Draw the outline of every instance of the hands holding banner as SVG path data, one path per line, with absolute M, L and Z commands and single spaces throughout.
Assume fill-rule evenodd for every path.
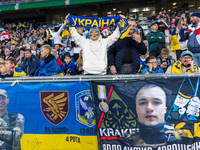
M 64 18 L 66 19 L 65 24 L 68 24 L 73 27 L 77 26 L 80 27 L 98 27 L 98 28 L 106 26 L 116 26 L 116 24 L 119 28 L 119 32 L 120 30 L 121 35 L 120 39 L 122 39 L 127 36 L 127 35 L 129 31 L 129 26 L 125 16 L 123 15 L 118 16 L 114 17 L 87 17 L 77 16 L 73 16 L 69 14 Z M 138 39 L 137 36 L 136 39 Z

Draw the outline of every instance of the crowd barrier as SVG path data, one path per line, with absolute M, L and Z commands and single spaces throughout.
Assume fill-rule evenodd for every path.
M 200 150 L 200 132 L 199 111 L 200 107 L 199 92 L 199 78 L 200 74 L 166 74 L 162 75 L 116 75 L 94 76 L 76 76 L 54 77 L 36 77 L 14 78 L 6 78 L 0 81 L 0 89 L 6 90 L 8 95 L 9 101 L 7 108 L 9 113 L 15 112 L 21 114 L 25 118 L 23 135 L 21 139 L 21 144 L 22 150 L 34 149 L 41 150 L 113 150 Z

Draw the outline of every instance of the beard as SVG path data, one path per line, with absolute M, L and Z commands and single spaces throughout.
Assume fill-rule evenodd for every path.
M 132 35 L 133 34 L 133 30 L 129 30 L 129 31 L 128 35 Z
M 193 20 L 191 23 L 194 25 L 198 25 L 199 21 L 197 20 Z
M 186 67 L 187 68 L 191 66 L 190 64 L 184 65 L 182 62 L 182 66 Z

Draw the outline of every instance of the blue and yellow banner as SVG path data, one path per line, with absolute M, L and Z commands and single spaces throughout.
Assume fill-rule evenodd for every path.
M 121 36 L 120 38 L 122 39 L 126 37 L 129 31 L 129 25 L 126 19 L 122 19 L 120 16 L 106 17 L 90 17 L 74 16 L 70 15 L 69 17 L 68 15 L 68 22 L 67 22 L 70 26 L 75 27 L 75 26 L 82 27 L 98 27 L 100 28 L 106 26 L 114 26 L 112 27 L 118 26 L 121 34 Z
M 42 150 L 78 150 L 97 150 L 98 146 L 96 132 L 96 126 L 93 107 L 93 103 L 89 83 L 87 82 L 64 82 L 50 83 L 44 82 L 46 83 L 6 83 L 1 84 L 0 93 L 0 97 L 5 95 L 4 89 L 6 91 L 9 102 L 7 105 L 7 111 L 12 114 L 14 112 L 21 114 L 24 118 L 25 122 L 24 123 L 24 129 L 21 129 L 21 131 L 25 130 L 21 139 L 21 146 L 22 150 L 29 150 L 33 149 Z M 14 126 L 19 126 L 19 128 L 23 128 L 23 127 L 18 125 L 17 120 Z

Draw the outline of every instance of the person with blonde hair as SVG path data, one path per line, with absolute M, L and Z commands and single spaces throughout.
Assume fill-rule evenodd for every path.
M 35 76 L 63 76 L 62 70 L 60 68 L 56 61 L 56 57 L 52 54 L 51 53 L 51 49 L 50 45 L 43 45 L 41 48 L 41 54 L 43 58 L 40 62 L 40 63 L 37 70 L 36 69 Z
M 177 26 L 178 27 L 175 27 L 172 33 L 172 36 L 170 42 L 171 40 L 171 46 L 172 44 L 171 49 L 172 51 L 176 51 L 176 57 L 178 61 L 180 57 L 180 56 L 183 51 L 187 50 L 187 41 L 189 40 L 181 41 L 180 42 L 180 37 L 181 39 L 179 32 L 181 28 L 181 24 L 184 19 L 184 21 L 186 26 L 188 26 L 186 18 L 181 19 L 183 18 L 179 19 Z

